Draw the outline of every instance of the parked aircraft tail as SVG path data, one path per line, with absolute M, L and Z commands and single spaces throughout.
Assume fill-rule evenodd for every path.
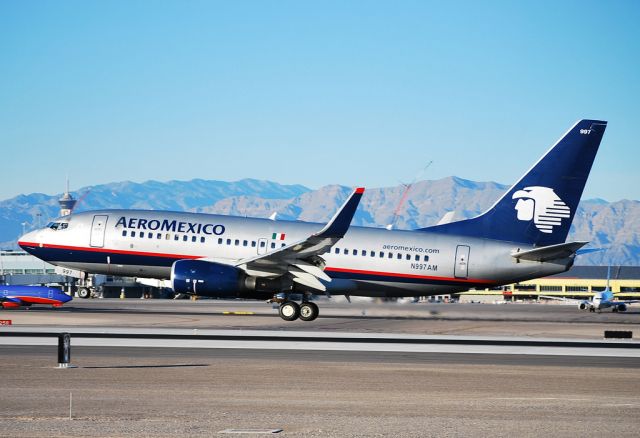
M 563 243 L 567 236 L 588 176 L 607 124 L 607 121 L 587 120 L 580 120 L 515 184 L 491 207 L 485 212 L 477 217 L 466 220 L 424 228 L 423 230 L 449 234 L 456 234 L 545 246 Z

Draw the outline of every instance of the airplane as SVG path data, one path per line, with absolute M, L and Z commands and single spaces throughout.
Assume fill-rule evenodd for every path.
M 72 300 L 72 297 L 66 294 L 59 289 L 55 288 L 40 286 L 14 285 L 0 285 L 0 304 L 2 308 L 7 309 L 11 308 L 28 307 L 34 304 L 48 304 L 54 307 L 60 307 L 64 304 Z
M 625 312 L 628 305 L 639 302 L 640 300 L 616 300 L 613 293 L 610 288 L 610 265 L 607 271 L 607 282 L 605 290 L 595 293 L 591 300 L 580 300 L 567 298 L 541 295 L 540 298 L 558 300 L 570 303 L 577 304 L 580 310 L 599 313 L 604 309 L 611 308 L 612 312 Z
M 575 211 L 608 122 L 595 120 L 580 120 L 573 125 L 531 169 L 485 212 L 476 217 L 414 230 L 394 230 L 350 226 L 365 188 L 356 188 L 327 224 L 179 212 L 144 210 L 100 210 L 75 213 L 56 219 L 45 227 L 23 235 L 18 243 L 24 250 L 51 264 L 92 273 L 169 280 L 175 293 L 222 298 L 241 297 L 279 303 L 279 316 L 285 321 L 312 321 L 318 317 L 319 308 L 311 299 L 320 294 L 379 297 L 407 297 L 447 294 L 508 284 L 563 272 L 573 265 L 577 250 L 589 242 L 565 242 Z

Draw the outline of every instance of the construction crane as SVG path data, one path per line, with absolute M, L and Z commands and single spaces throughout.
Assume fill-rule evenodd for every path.
M 411 183 L 407 184 L 401 183 L 405 188 L 402 195 L 400 200 L 393 214 L 392 220 L 386 227 L 386 229 L 391 230 L 395 227 L 400 211 L 406 200 L 408 196 L 409 192 L 411 188 L 418 179 L 421 178 L 433 162 L 434 161 L 429 161 L 425 167 L 420 170 Z

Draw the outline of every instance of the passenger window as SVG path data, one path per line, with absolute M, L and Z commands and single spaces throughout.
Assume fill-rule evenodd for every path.
M 275 242 L 271 242 L 271 249 L 275 249 Z
M 136 237 L 136 232 L 134 231 L 131 232 L 131 237 Z
M 411 260 L 411 255 L 410 254 L 406 254 L 406 260 Z
M 254 248 L 256 247 L 256 242 L 254 241 L 251 242 L 251 247 Z
M 167 240 L 170 240 L 170 234 L 167 233 L 165 236 L 166 241 Z
M 349 250 L 348 249 L 344 249 L 343 252 L 343 254 L 347 255 L 349 254 Z
M 218 238 L 218 244 L 222 244 L 223 243 L 223 239 L 222 238 Z
M 375 257 L 375 251 L 371 251 L 370 253 L 370 257 Z
M 227 239 L 226 243 L 227 245 L 231 245 L 231 239 Z
M 382 258 L 384 258 L 384 252 L 380 251 L 379 253 L 379 257 Z
M 248 246 L 248 241 L 246 240 L 243 241 L 243 246 L 246 247 Z
M 153 233 L 149 232 L 148 234 L 148 238 L 153 238 Z
M 236 245 L 234 246 L 239 246 L 240 242 L 239 239 L 235 239 L 234 244 Z
M 353 254 L 355 257 L 358 253 L 358 250 L 356 249 L 353 250 Z
M 175 234 L 177 235 L 174 235 L 174 240 L 177 241 L 179 240 L 179 235 Z
M 185 243 L 188 239 L 188 236 L 186 235 L 183 236 L 183 240 Z
M 201 237 L 200 240 L 201 243 L 204 243 L 205 241 L 205 237 Z
M 390 251 L 388 254 L 388 258 L 390 259 L 393 258 L 393 255 Z
M 261 241 L 260 243 L 260 247 L 263 248 L 266 246 L 266 242 L 265 241 Z
M 125 237 L 127 236 L 127 230 L 123 230 L 122 232 L 122 236 Z
M 196 242 L 197 237 L 196 236 L 192 236 L 192 242 Z
M 339 248 L 335 248 L 334 251 L 335 254 L 339 254 L 340 253 L 340 249 Z
M 157 233 L 157 239 L 161 239 L 162 236 L 161 233 Z
M 402 259 L 402 254 L 400 253 L 397 254 L 397 259 Z
M 416 260 L 414 261 L 418 261 L 420 260 L 420 256 L 416 254 L 414 258 Z
M 285 247 L 286 245 L 287 244 L 283 243 L 282 242 L 281 247 Z
M 367 254 L 366 250 L 362 250 L 361 252 L 362 256 L 366 256 Z
M 429 256 L 427 255 L 424 256 L 424 261 L 427 262 L 425 261 L 429 261 Z

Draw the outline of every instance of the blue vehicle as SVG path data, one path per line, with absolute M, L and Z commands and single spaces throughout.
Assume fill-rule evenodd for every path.
M 59 289 L 50 287 L 38 286 L 16 285 L 2 285 L 0 288 L 0 304 L 4 309 L 24 307 L 28 307 L 34 304 L 41 304 L 50 305 L 54 307 L 60 307 L 64 304 L 72 300 L 72 297 L 66 294 Z

